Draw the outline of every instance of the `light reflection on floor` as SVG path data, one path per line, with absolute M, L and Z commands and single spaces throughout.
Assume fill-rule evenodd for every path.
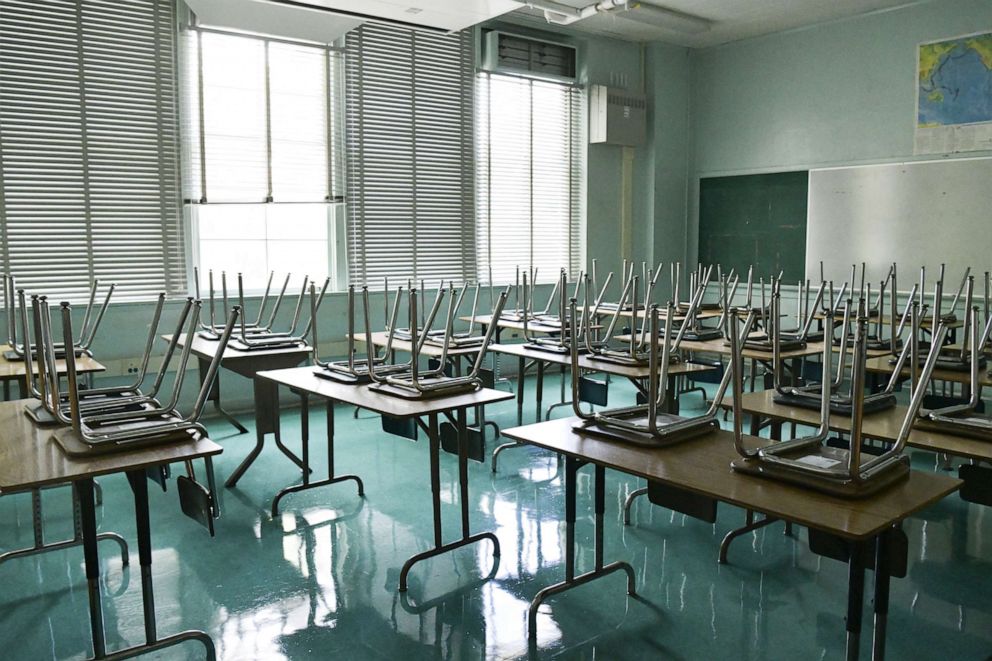
M 375 418 L 356 419 L 343 407 L 337 412 L 338 470 L 363 476 L 367 496 L 359 500 L 351 482 L 286 497 L 279 517 L 272 521 L 267 510 L 276 491 L 300 478 L 286 459 L 269 447 L 235 490 L 224 490 L 215 540 L 180 514 L 173 483 L 166 494 L 152 488 L 154 562 L 159 633 L 202 627 L 214 638 L 221 659 L 514 659 L 528 656 L 527 608 L 535 593 L 563 578 L 563 496 L 559 462 L 529 447 L 504 451 L 497 476 L 485 465 L 471 464 L 472 529 L 494 531 L 503 553 L 491 578 L 491 547 L 487 541 L 416 565 L 406 595 L 396 592 L 399 569 L 408 556 L 431 547 L 432 529 L 426 444 L 385 436 Z M 606 561 L 625 559 L 635 567 L 639 598 L 627 599 L 621 573 L 551 598 L 539 613 L 535 656 L 589 659 L 835 659 L 843 657 L 846 566 L 809 553 L 803 530 L 789 539 L 778 523 L 736 541 L 726 567 L 715 563 L 720 538 L 744 519 L 741 509 L 720 505 L 717 524 L 709 524 L 639 501 L 630 527 L 623 526 L 620 510 L 627 495 L 643 483 L 608 470 Z M 893 580 L 889 650 L 892 659 L 987 659 L 992 653 L 992 606 L 985 587 L 992 565 L 992 532 L 986 510 L 951 497 L 906 523 L 911 546 L 909 577 Z M 76 549 L 0 564 L 0 658 L 81 659 L 90 651 L 81 551 Z M 111 543 L 101 543 L 106 589 L 104 604 L 110 649 L 140 642 L 143 636 L 136 548 L 132 540 L 132 568 L 123 569 Z M 134 539 L 130 491 L 120 476 L 101 479 L 106 501 L 98 510 L 99 526 Z M 0 498 L 0 551 L 31 544 L 30 497 L 19 495 Z M 578 572 L 593 567 L 592 475 L 588 467 L 579 472 Z M 456 461 L 442 456 L 444 539 L 454 539 L 460 530 Z M 67 489 L 45 492 L 47 536 L 52 540 L 72 533 Z M 226 450 L 217 463 L 218 476 L 226 478 L 251 446 L 250 436 L 233 436 L 223 422 L 209 424 Z M 507 427 L 515 423 L 515 402 L 494 407 L 486 416 Z M 288 410 L 282 419 L 288 445 L 298 448 L 298 412 Z M 200 649 L 191 644 L 149 658 L 201 658 Z M 623 383 L 613 382 L 611 402 L 633 400 Z M 933 470 L 933 455 L 917 454 L 916 467 Z M 322 439 L 323 413 L 313 415 L 312 435 Z

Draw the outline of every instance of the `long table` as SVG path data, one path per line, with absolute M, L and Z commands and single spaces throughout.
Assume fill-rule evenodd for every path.
M 525 378 L 528 360 L 536 367 L 536 421 L 542 420 L 543 386 L 546 365 L 559 365 L 564 368 L 571 365 L 571 355 L 532 348 L 526 344 L 491 344 L 488 350 L 499 355 L 514 356 L 518 358 L 518 378 L 516 390 L 517 406 L 517 424 L 522 426 L 525 391 Z M 647 366 L 626 365 L 609 361 L 591 359 L 587 354 L 579 355 L 579 368 L 626 378 L 632 382 L 642 394 L 647 394 L 642 383 L 649 375 L 650 371 Z M 681 362 L 669 366 L 667 390 L 669 394 L 665 401 L 665 412 L 678 414 L 679 409 L 679 394 L 677 381 L 678 377 L 692 373 L 700 373 L 717 369 L 712 366 Z M 492 455 L 491 466 L 493 472 L 497 471 L 497 459 L 500 453 L 507 449 L 521 445 L 515 441 L 496 447 Z
M 228 346 L 222 356 L 221 367 L 252 380 L 256 427 L 256 444 L 242 462 L 226 480 L 225 486 L 233 488 L 263 450 L 266 434 L 273 434 L 277 447 L 301 468 L 303 462 L 282 443 L 278 413 L 279 407 L 278 388 L 269 381 L 255 378 L 259 371 L 294 367 L 307 360 L 311 353 L 311 348 L 306 345 L 287 348 L 244 351 Z M 191 351 L 197 358 L 201 384 L 205 377 L 210 363 L 217 351 L 219 342 L 205 339 L 197 334 L 192 340 Z M 220 401 L 220 375 L 218 372 L 208 397 L 216 411 L 242 433 L 247 433 L 247 429 L 222 408 Z M 186 334 L 180 334 L 178 345 L 183 348 L 187 340 Z M 163 335 L 162 339 L 170 342 L 172 335 Z
M 932 380 L 970 385 L 970 370 L 954 370 L 935 368 L 932 374 Z M 866 364 L 866 371 L 871 374 L 886 375 L 891 375 L 894 370 L 894 364 L 890 362 L 891 354 L 867 359 Z M 979 371 L 979 381 L 982 386 L 992 386 L 992 375 L 987 367 Z M 900 375 L 909 378 L 911 374 L 911 369 L 907 366 L 901 370 Z
M 891 568 L 905 562 L 908 549 L 897 542 L 899 522 L 959 489 L 961 481 L 945 476 L 911 470 L 909 478 L 872 497 L 861 500 L 845 500 L 773 480 L 734 472 L 729 465 L 737 456 L 731 432 L 721 431 L 661 449 L 604 440 L 572 429 L 576 419 L 559 419 L 504 431 L 505 436 L 566 456 L 565 483 L 565 580 L 540 590 L 531 602 L 528 621 L 531 640 L 535 640 L 538 608 L 549 597 L 619 570 L 627 574 L 627 593 L 635 594 L 635 576 L 631 565 L 622 561 L 605 564 L 603 550 L 605 499 L 605 469 L 612 469 L 659 483 L 682 495 L 679 500 L 709 499 L 764 513 L 768 517 L 799 524 L 839 541 L 846 548 L 849 567 L 847 617 L 847 659 L 858 659 L 862 621 L 866 568 L 874 569 L 874 594 L 873 659 L 884 659 Z M 575 574 L 575 541 L 577 470 L 586 463 L 594 465 L 595 568 L 582 574 Z M 746 443 L 753 447 L 770 442 L 749 436 Z
M 26 366 L 24 360 L 10 360 L 3 355 L 10 349 L 9 344 L 2 344 L 0 348 L 0 380 L 3 384 L 4 401 L 10 400 L 10 383 L 17 382 L 19 398 L 23 399 L 32 396 L 27 392 L 26 377 Z M 93 374 L 105 371 L 106 367 L 87 354 L 81 354 L 75 361 L 77 374 L 89 376 Z M 56 361 L 57 372 L 61 375 L 66 374 L 66 366 L 64 358 Z M 31 360 L 34 371 L 37 378 L 37 365 Z
M 94 659 L 121 659 L 167 648 L 195 639 L 204 646 L 207 660 L 215 659 L 214 645 L 209 636 L 201 631 L 186 631 L 160 638 L 157 633 L 152 575 L 151 527 L 146 470 L 171 463 L 211 457 L 222 452 L 222 448 L 207 438 L 83 457 L 71 457 L 52 439 L 53 429 L 38 427 L 24 413 L 24 407 L 34 399 L 0 403 L 0 495 L 19 492 L 33 492 L 49 486 L 71 484 L 78 500 Z M 102 605 L 98 539 L 95 511 L 94 477 L 125 472 L 133 493 L 141 578 L 143 617 L 146 642 L 126 649 L 107 653 Z M 13 658 L 17 653 L 7 649 Z
M 399 591 L 406 592 L 408 573 L 417 562 L 487 539 L 494 545 L 494 558 L 498 559 L 500 552 L 498 540 L 493 533 L 471 534 L 469 521 L 467 410 L 513 398 L 512 393 L 483 388 L 473 392 L 414 400 L 377 392 L 367 385 L 349 385 L 317 376 L 313 366 L 260 372 L 257 377 L 270 383 L 275 387 L 285 386 L 303 394 L 303 407 L 301 411 L 303 483 L 282 489 L 272 501 L 272 515 L 276 516 L 281 499 L 290 494 L 348 480 L 357 483 L 359 497 L 365 493 L 361 478 L 355 475 L 336 475 L 334 468 L 334 408 L 336 403 L 356 406 L 383 415 L 406 420 L 413 419 L 428 436 L 431 490 L 434 527 L 434 547 L 409 558 L 402 567 L 399 577 Z M 441 514 L 440 453 L 443 431 L 438 419 L 443 415 L 451 421 L 456 437 L 460 488 L 461 538 L 448 543 L 443 542 Z M 309 395 L 326 401 L 328 478 L 318 481 L 309 481 Z
M 743 412 L 751 416 L 750 431 L 755 436 L 765 420 L 773 423 L 772 438 L 780 438 L 780 425 L 788 421 L 818 427 L 820 420 L 820 411 L 791 405 L 779 404 L 774 401 L 775 389 L 743 394 L 741 402 Z M 912 428 L 907 439 L 908 446 L 933 452 L 947 454 L 982 461 L 992 461 L 992 443 L 980 440 L 928 429 Z M 899 405 L 882 411 L 864 413 L 861 433 L 866 437 L 886 442 L 893 442 L 897 439 L 900 427 L 907 411 L 907 407 Z M 851 417 L 834 414 L 830 416 L 830 430 L 849 433 L 851 429 Z M 721 405 L 729 410 L 732 406 L 729 400 Z

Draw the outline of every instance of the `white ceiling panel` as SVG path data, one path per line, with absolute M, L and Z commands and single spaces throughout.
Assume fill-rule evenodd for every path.
M 363 20 L 314 8 L 280 4 L 266 0 L 184 0 L 195 14 L 200 24 L 207 26 L 228 28 L 272 36 L 330 44 L 351 30 L 361 25 Z
M 359 2 L 355 0 L 296 0 L 295 4 L 307 4 L 336 10 L 354 15 L 362 14 L 373 19 L 378 18 L 452 31 L 457 31 L 496 17 L 521 7 L 515 0 L 363 0 Z
M 695 48 L 704 48 L 739 40 L 813 25 L 825 22 L 896 7 L 920 4 L 925 0 L 910 2 L 906 0 L 640 0 L 640 5 L 650 5 L 705 19 L 711 22 L 709 29 L 699 32 L 688 32 L 681 29 L 673 22 L 672 27 L 664 27 L 664 21 L 651 20 L 636 8 L 637 3 L 631 2 L 631 9 L 602 12 L 569 25 L 568 29 L 633 41 L 658 41 Z M 505 17 L 513 22 L 535 26 L 546 25 L 543 10 L 527 7 L 527 0 L 519 0 L 519 9 Z M 556 0 L 561 4 L 576 8 L 592 5 L 594 0 Z

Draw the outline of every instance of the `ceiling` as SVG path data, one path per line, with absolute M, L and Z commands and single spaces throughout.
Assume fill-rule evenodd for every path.
M 637 8 L 597 14 L 569 25 L 566 29 L 632 41 L 656 41 L 696 48 L 703 48 L 766 34 L 784 31 L 880 10 L 920 3 L 903 0 L 640 0 L 642 4 L 655 6 L 711 21 L 709 29 L 694 33 L 663 27 L 665 21 L 641 12 Z M 504 16 L 507 21 L 530 26 L 547 26 L 542 10 L 524 7 Z M 578 8 L 594 4 L 595 0 L 555 0 L 560 4 Z M 650 17 L 654 23 L 646 22 Z M 527 0 L 517 0 L 522 4 Z
M 382 18 L 388 20 L 455 31 L 480 23 L 520 7 L 519 3 L 514 0 L 363 0 L 359 1 L 353 0 L 273 0 L 278 3 L 308 5 L 327 8 L 353 15 Z

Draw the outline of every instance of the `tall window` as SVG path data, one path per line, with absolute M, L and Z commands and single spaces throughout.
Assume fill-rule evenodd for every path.
M 179 200 L 177 94 L 175 83 L 175 6 L 171 0 L 0 0 L 0 270 L 14 274 L 25 288 L 59 297 L 84 298 L 92 278 L 118 284 L 118 298 L 150 298 L 161 292 L 185 292 L 185 255 Z
M 514 278 L 516 267 L 537 269 L 539 282 L 553 282 L 563 267 L 571 275 L 576 275 L 583 261 L 581 222 L 581 200 L 584 171 L 581 124 L 581 89 L 568 84 L 481 72 L 476 78 L 476 187 L 479 278 L 486 280 L 491 269 L 493 282 L 511 282 Z
M 473 211 L 473 159 L 472 30 L 443 35 L 369 23 L 347 35 L 347 119 L 349 260 L 352 283 L 381 287 L 383 277 L 441 279 L 467 280 L 475 278 L 475 259 Z
M 201 268 L 244 273 L 249 288 L 263 287 L 269 271 L 286 272 L 318 278 L 336 271 L 335 218 L 340 204 L 342 169 L 340 53 L 329 47 L 194 29 L 187 33 L 185 92 L 186 102 L 185 139 L 189 163 L 185 185 L 194 234 L 195 261 Z

